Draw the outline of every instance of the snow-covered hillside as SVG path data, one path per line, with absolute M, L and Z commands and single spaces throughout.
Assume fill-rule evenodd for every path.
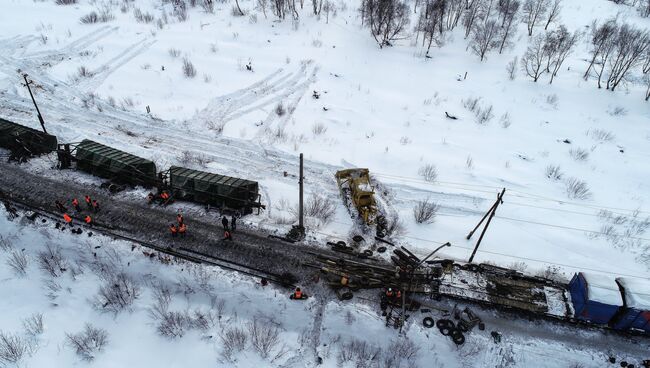
M 650 19 L 633 7 L 604 0 L 562 0 L 559 15 L 545 31 L 543 20 L 530 37 L 519 8 L 510 47 L 489 51 L 483 61 L 471 51 L 462 20 L 456 28 L 444 32 L 427 55 L 425 34 L 413 32 L 426 0 L 407 0 L 410 22 L 393 46 L 380 48 L 359 14 L 360 1 L 327 1 L 319 17 L 313 14 L 311 1 L 295 2 L 297 16 L 280 19 L 273 13 L 274 0 L 238 0 L 244 16 L 239 15 L 234 1 L 100 0 L 5 0 L 0 6 L 0 117 L 37 128 L 39 124 L 21 75 L 28 72 L 49 131 L 65 143 L 88 138 L 155 161 L 159 169 L 179 165 L 259 181 L 266 212 L 244 219 L 251 227 L 285 232 L 295 220 L 298 154 L 304 152 L 307 196 L 326 198 L 334 207 L 331 219 L 308 218 L 308 240 L 324 245 L 326 238 L 346 239 L 358 233 L 358 224 L 344 207 L 333 175 L 338 169 L 356 167 L 369 168 L 390 218 L 402 224 L 391 239 L 422 255 L 447 241 L 453 245 L 440 251 L 441 256 L 467 261 L 477 238 L 464 239 L 505 187 L 507 192 L 474 260 L 513 267 L 533 274 L 541 272 L 569 276 L 578 270 L 648 279 L 650 263 L 650 123 L 650 102 L 644 100 L 650 73 L 642 74 L 650 54 L 647 49 L 614 92 L 598 87 L 595 75 L 583 79 L 591 58 L 593 20 L 600 25 L 612 18 L 646 32 L 650 27 Z M 152 282 L 167 282 L 174 291 L 174 310 L 209 309 L 211 294 L 228 301 L 224 319 L 245 325 L 257 315 L 280 324 L 290 352 L 272 363 L 277 366 L 297 365 L 301 354 L 316 354 L 308 341 L 316 323 L 334 347 L 336 336 L 367 338 L 378 328 L 376 346 L 388 347 L 393 337 L 371 309 L 364 315 L 351 305 L 307 303 L 301 305 L 289 304 L 283 296 L 217 270 L 208 292 L 194 285 L 194 293 L 183 292 L 177 280 L 208 276 L 185 265 L 164 266 L 143 259 L 106 240 L 72 238 L 5 223 L 0 233 L 19 249 L 25 248 L 33 257 L 27 278 L 16 278 L 8 268 L 2 268 L 0 309 L 16 311 L 2 316 L 2 331 L 21 331 L 21 319 L 41 311 L 48 327 L 29 366 L 44 366 L 54 356 L 59 366 L 70 366 L 78 358 L 65 344 L 65 333 L 79 332 L 87 321 L 109 330 L 110 343 L 93 365 L 196 366 L 228 364 L 221 355 L 220 321 L 207 332 L 189 328 L 186 337 L 172 342 L 158 336 L 146 309 L 153 303 Z M 142 295 L 131 309 L 116 316 L 96 313 L 91 304 L 102 278 L 91 272 L 93 263 L 110 261 L 106 248 L 117 249 L 120 265 L 141 281 Z M 536 83 L 523 71 L 521 59 L 535 39 L 561 27 L 580 36 L 551 83 L 547 72 Z M 498 366 L 495 350 L 456 350 L 446 339 L 415 327 L 411 338 L 420 348 L 420 365 L 439 358 L 445 366 Z M 578 344 L 526 348 L 523 334 L 508 348 L 493 348 L 511 355 L 514 366 L 557 366 L 600 359 L 594 351 L 576 351 Z M 89 270 L 73 280 L 68 271 L 55 292 L 38 269 L 35 255 L 48 243 L 60 244 L 70 263 Z M 93 180 L 81 173 L 53 170 L 54 155 L 33 160 L 26 168 L 64 180 Z M 426 199 L 440 207 L 433 223 L 417 224 L 412 208 Z M 269 365 L 250 349 L 239 359 L 240 366 Z M 336 365 L 336 346 L 324 364 Z M 357 326 L 342 323 L 349 310 Z M 98 261 L 92 260 L 93 247 L 101 245 Z M 423 175 L 426 167 L 435 168 L 435 175 Z M 98 22 L 84 22 L 92 11 Z M 493 1 L 492 15 L 497 19 L 497 0 Z M 514 62 L 512 79 L 507 69 Z

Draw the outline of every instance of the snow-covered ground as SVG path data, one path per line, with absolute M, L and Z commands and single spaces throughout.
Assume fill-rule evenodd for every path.
M 301 151 L 306 157 L 306 191 L 330 197 L 337 206 L 332 223 L 309 227 L 310 240 L 321 242 L 331 236 L 347 238 L 358 228 L 341 202 L 333 173 L 342 168 L 366 166 L 380 183 L 389 212 L 399 214 L 406 231 L 395 239 L 421 255 L 449 240 L 453 246 L 442 250 L 440 255 L 467 260 L 478 234 L 470 241 L 464 239 L 505 186 L 506 194 L 475 259 L 535 272 L 552 267 L 567 275 L 580 270 L 647 280 L 650 263 L 649 206 L 650 104 L 643 101 L 641 87 L 631 82 L 612 92 L 596 88 L 596 81 L 581 79 L 587 65 L 588 35 L 590 22 L 616 16 L 641 28 L 650 29 L 650 18 L 641 18 L 633 9 L 604 0 L 564 0 L 559 23 L 585 33 L 551 85 L 546 76 L 534 83 L 519 70 L 514 80 L 507 79 L 506 66 L 515 56 L 521 57 L 529 43 L 524 24 L 519 24 L 514 47 L 500 55 L 492 52 L 483 63 L 468 51 L 462 28 L 449 33 L 444 46 L 433 49 L 429 60 L 413 37 L 380 50 L 358 17 L 358 0 L 334 2 L 338 10 L 328 18 L 312 16 L 308 1 L 297 20 L 278 21 L 268 9 L 265 16 L 252 0 L 239 1 L 247 16 L 233 16 L 230 2 L 214 2 L 215 14 L 189 7 L 187 21 L 175 18 L 172 4 L 155 0 L 128 1 L 82 0 L 72 5 L 56 5 L 54 1 L 12 0 L 2 2 L 0 14 L 0 117 L 37 128 L 38 124 L 20 72 L 28 72 L 49 131 L 65 143 L 89 138 L 156 161 L 159 170 L 174 164 L 260 181 L 266 211 L 245 221 L 264 229 L 288 229 L 297 199 L 297 156 Z M 74 354 L 62 347 L 65 332 L 74 332 L 92 320 L 110 330 L 112 342 L 97 363 L 120 367 L 119 359 L 158 359 L 161 363 L 194 359 L 199 367 L 218 359 L 218 348 L 195 331 L 174 344 L 155 335 L 155 325 L 147 322 L 145 309 L 152 299 L 148 288 L 132 313 L 96 316 L 88 301 L 98 287 L 90 272 L 63 284 L 75 285 L 76 295 L 64 287 L 57 298 L 75 302 L 72 309 L 46 298 L 41 283 L 31 277 L 14 280 L 4 268 L 2 292 L 10 297 L 0 308 L 27 308 L 24 312 L 3 316 L 2 330 L 19 330 L 20 319 L 43 308 L 52 308 L 45 339 L 35 359 Z M 313 323 L 315 303 L 307 303 L 303 321 L 295 321 L 285 298 L 246 284 L 233 296 L 241 304 L 244 292 L 282 315 L 287 340 L 295 351 L 300 329 Z M 494 366 L 489 356 L 475 364 L 438 335 L 419 330 L 413 341 L 422 342 L 421 359 L 438 353 L 446 365 Z M 328 305 L 323 327 L 330 323 L 328 336 L 382 328 L 376 316 L 358 317 L 354 328 L 336 323 L 352 306 Z M 441 206 L 434 224 L 416 224 L 412 214 L 413 205 L 427 197 Z M 132 268 L 172 283 L 186 272 L 180 264 L 157 272 L 133 260 Z M 37 159 L 29 168 L 70 181 L 84 174 L 50 171 L 54 156 Z M 565 183 L 570 177 L 586 182 L 591 196 L 584 200 L 568 198 Z M 464 105 L 475 97 L 482 108 L 492 106 L 494 118 L 481 125 Z M 34 236 L 29 228 L 2 228 L 2 234 L 42 237 L 20 247 L 42 248 L 44 232 Z M 115 18 L 106 23 L 81 24 L 81 16 L 106 8 Z M 558 361 L 539 357 L 532 363 L 520 359 L 528 355 L 521 344 L 512 353 L 521 367 Z M 238 278 L 223 275 L 213 287 L 223 292 L 239 286 Z M 427 182 L 417 173 L 426 163 L 437 166 L 437 181 Z M 550 181 L 544 173 L 548 165 L 560 165 L 563 179 Z M 193 64 L 197 76 L 187 79 L 182 73 L 184 58 Z M 208 308 L 207 297 L 198 295 L 182 301 Z M 136 355 L 138 337 L 152 353 Z M 150 23 L 136 21 L 137 10 L 154 18 Z M 62 239 L 64 251 L 73 253 L 72 240 Z M 131 325 L 141 326 L 142 336 L 132 334 Z M 73 313 L 84 318 L 66 318 L 56 313 Z M 250 319 L 257 313 L 252 308 L 244 319 Z M 40 292 L 14 293 L 10 290 L 34 290 Z M 457 121 L 445 118 L 445 112 L 458 117 Z M 576 159 L 583 150 L 587 159 Z

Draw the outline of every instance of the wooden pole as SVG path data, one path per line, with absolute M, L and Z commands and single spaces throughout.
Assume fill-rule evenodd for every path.
M 303 183 L 304 179 L 303 174 L 303 155 L 301 152 L 300 157 L 299 182 L 299 226 L 302 231 L 304 228 L 304 223 L 303 202 L 303 196 L 304 198 L 303 189 Z
M 484 228 L 470 257 L 468 263 L 472 263 L 473 259 L 488 228 L 491 221 L 495 214 L 499 204 L 503 203 L 502 198 L 505 192 L 505 188 L 503 188 L 502 192 L 498 195 L 497 200 L 489 212 L 489 216 L 486 224 Z
M 24 79 L 25 81 L 25 85 L 28 89 L 30 96 L 37 111 L 37 115 L 40 123 L 45 134 L 46 133 L 47 135 L 47 132 L 45 126 L 44 119 L 43 119 L 34 97 L 32 93 L 31 89 L 29 85 L 30 83 L 27 79 L 28 74 L 23 74 Z

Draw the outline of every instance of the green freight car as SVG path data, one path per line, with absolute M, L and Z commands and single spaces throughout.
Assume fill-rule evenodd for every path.
M 137 185 L 152 186 L 156 184 L 157 173 L 155 164 L 151 161 L 98 143 L 90 140 L 83 140 L 81 143 L 77 144 L 74 150 L 77 163 L 77 168 L 97 176 L 103 177 L 119 183 Z
M 52 135 L 24 126 L 0 118 L 0 146 L 11 151 L 13 156 L 17 158 L 33 156 L 52 152 L 57 149 L 57 137 Z
M 236 209 L 245 214 L 251 213 L 253 208 L 264 208 L 260 203 L 259 187 L 258 182 L 211 173 L 174 166 L 172 166 L 166 176 L 169 186 L 172 190 L 175 197 L 224 208 Z

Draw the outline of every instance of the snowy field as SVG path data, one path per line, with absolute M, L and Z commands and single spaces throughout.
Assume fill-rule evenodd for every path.
M 28 72 L 49 132 L 67 143 L 88 138 L 155 161 L 159 169 L 179 165 L 259 181 L 267 210 L 244 221 L 260 229 L 286 231 L 295 219 L 298 153 L 305 153 L 306 191 L 329 199 L 336 207 L 329 221 L 308 218 L 308 238 L 314 242 L 353 236 L 359 229 L 340 199 L 333 173 L 343 168 L 367 167 L 379 186 L 387 212 L 403 226 L 391 239 L 422 255 L 448 240 L 453 244 L 439 254 L 466 262 L 477 238 L 464 239 L 504 187 L 507 192 L 474 261 L 514 267 L 533 274 L 548 271 L 569 277 L 577 270 L 648 280 L 650 263 L 650 102 L 644 100 L 642 65 L 634 66 L 614 92 L 598 87 L 594 74 L 582 79 L 590 61 L 591 23 L 615 17 L 643 30 L 650 30 L 650 20 L 631 7 L 604 0 L 563 0 L 558 18 L 544 31 L 544 20 L 529 38 L 526 24 L 516 20 L 510 47 L 489 52 L 483 61 L 469 50 L 463 24 L 441 36 L 445 44 L 432 47 L 427 58 L 421 34 L 412 32 L 421 11 L 412 15 L 404 38 L 380 49 L 359 16 L 359 0 L 328 2 L 334 10 L 313 16 L 309 0 L 297 9 L 298 19 L 277 20 L 269 2 L 263 12 L 258 1 L 239 0 L 244 16 L 237 15 L 234 2 L 214 1 L 214 12 L 188 4 L 185 20 L 171 2 L 156 0 L 79 0 L 70 5 L 56 5 L 56 1 L 4 0 L 0 9 L 0 117 L 36 128 L 40 127 L 20 73 Z M 47 330 L 37 340 L 40 349 L 27 360 L 30 366 L 46 366 L 54 356 L 59 366 L 82 365 L 65 342 L 65 333 L 78 333 L 88 321 L 108 330 L 110 342 L 93 365 L 194 366 L 220 365 L 300 366 L 300 356 L 310 356 L 309 367 L 321 347 L 304 341 L 316 324 L 320 341 L 332 346 L 324 365 L 337 366 L 337 336 L 367 338 L 384 324 L 371 308 L 364 315 L 352 305 L 287 304 L 285 296 L 213 269 L 208 291 L 199 288 L 188 294 L 178 282 L 202 277 L 185 265 L 164 266 L 127 252 L 130 247 L 93 239 L 80 243 L 63 235 L 3 224 L 1 235 L 14 240 L 14 249 L 24 249 L 32 259 L 27 278 L 16 278 L 7 267 L 1 268 L 2 310 L 1 330 L 22 333 L 21 320 L 36 312 L 44 313 Z M 148 310 L 155 300 L 149 280 L 170 284 L 174 296 L 171 310 L 210 309 L 210 294 L 227 301 L 223 319 L 245 326 L 257 316 L 282 326 L 282 338 L 291 352 L 270 363 L 249 347 L 233 361 L 223 360 L 219 334 L 225 330 L 221 321 L 208 332 L 189 327 L 185 337 L 171 341 L 158 335 Z M 486 366 L 565 366 L 575 361 L 598 367 L 604 354 L 554 342 L 516 342 L 471 353 L 468 346 L 458 350 L 439 334 L 428 334 L 417 325 L 408 334 L 419 348 L 419 366 L 438 366 Z M 109 247 L 121 252 L 118 265 L 141 282 L 142 294 L 130 308 L 116 316 L 98 313 L 91 303 L 102 281 L 92 262 L 111 262 Z M 535 83 L 524 73 L 519 62 L 534 38 L 561 26 L 582 35 L 551 83 L 546 73 Z M 55 281 L 61 286 L 52 292 L 50 280 L 37 265 L 37 254 L 48 243 L 60 244 L 70 263 L 88 270 L 74 278 L 70 270 Z M 54 156 L 36 159 L 26 167 L 63 180 L 93 180 L 82 173 L 52 171 Z M 433 224 L 416 224 L 412 208 L 427 198 L 440 206 Z M 428 164 L 436 167 L 435 180 L 426 180 L 420 170 Z M 90 24 L 81 22 L 91 11 L 108 19 Z M 388 348 L 392 330 L 371 343 Z M 478 347 L 491 341 L 488 333 L 470 340 Z M 567 187 L 580 181 L 586 189 L 580 196 Z M 505 69 L 516 56 L 518 60 L 512 80 Z M 342 323 L 347 311 L 352 311 L 354 325 Z M 96 261 L 91 256 L 96 245 L 102 245 Z M 549 179 L 548 167 L 560 167 Z M 410 13 L 416 1 L 408 1 Z

